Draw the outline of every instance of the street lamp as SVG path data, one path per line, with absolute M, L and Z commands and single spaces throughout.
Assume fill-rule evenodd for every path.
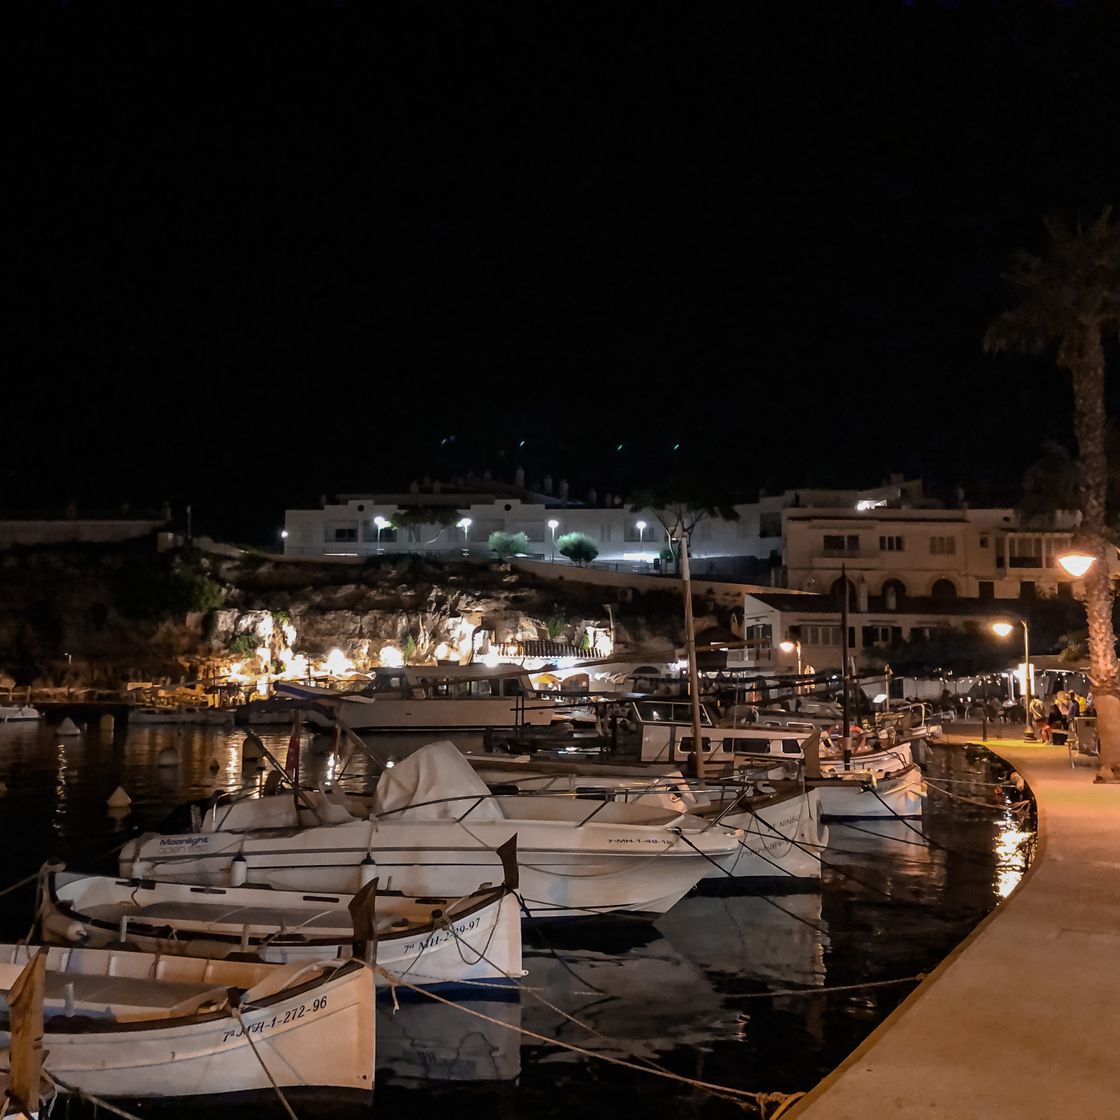
M 1034 737 L 1034 730 L 1031 723 L 1030 713 L 1031 693 L 1031 671 L 1029 637 L 1029 627 L 1026 619 L 1018 619 L 1023 629 L 1024 649 L 1024 695 L 1025 717 L 1025 737 L 1029 739 Z M 991 624 L 992 631 L 1002 638 L 1008 637 L 1013 631 L 1014 627 L 1011 622 L 1003 621 L 998 621 Z
M 460 520 L 456 525 L 464 531 L 464 548 L 469 547 L 469 530 L 473 519 L 465 517 Z
M 374 523 L 377 529 L 377 550 L 380 555 L 381 549 L 381 534 L 383 529 L 389 526 L 390 522 L 382 516 L 379 515 L 374 518 Z
M 800 678 L 802 674 L 802 660 L 801 643 L 799 639 L 788 639 L 780 642 L 779 647 L 783 652 L 787 653 L 796 652 L 796 669 L 798 681 L 795 687 L 795 693 L 799 690 L 800 682 Z
M 551 531 L 552 541 L 551 562 L 555 563 L 556 539 L 556 531 L 559 526 L 558 520 L 554 519 L 550 519 L 547 524 Z
M 1097 557 L 1079 548 L 1071 547 L 1070 551 L 1057 558 L 1059 565 L 1070 575 L 1075 578 L 1082 578 L 1096 562 Z
M 639 533 L 640 553 L 644 563 L 644 532 L 647 526 L 645 521 L 640 520 L 636 523 L 636 527 Z

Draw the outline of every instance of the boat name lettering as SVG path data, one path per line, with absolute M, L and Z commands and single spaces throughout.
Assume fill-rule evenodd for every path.
M 607 838 L 607 844 L 641 844 L 661 846 L 665 841 L 654 838 L 637 838 L 626 837 L 622 838 Z
M 406 943 L 403 947 L 404 952 L 415 950 L 425 950 L 450 940 L 452 935 L 446 931 L 435 931 L 427 937 L 419 940 Z M 480 924 L 480 918 L 476 917 L 468 921 L 464 921 L 454 926 L 454 935 L 463 935 L 477 928 Z
M 310 1003 L 291 1008 L 282 1015 L 275 1015 L 269 1020 L 261 1020 L 255 1023 L 225 1032 L 222 1039 L 223 1043 L 232 1039 L 238 1039 L 250 1035 L 260 1035 L 278 1026 L 283 1026 L 301 1019 L 307 1014 L 312 1014 L 324 1009 L 327 1004 L 327 996 L 322 996 L 315 999 Z
M 205 836 L 195 836 L 186 838 L 179 838 L 161 839 L 159 842 L 159 847 L 184 846 L 193 847 L 207 844 L 210 838 Z

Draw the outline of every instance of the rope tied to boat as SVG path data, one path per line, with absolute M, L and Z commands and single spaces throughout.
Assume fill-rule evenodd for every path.
M 266 1075 L 283 1107 L 291 1120 L 298 1120 L 297 1116 L 258 1050 L 249 1029 L 245 1025 L 242 1018 L 240 1008 L 232 1004 L 231 1010 L 234 1017 L 240 1025 L 243 1032 L 243 1036 L 248 1043 L 252 1052 Z
M 672 1081 L 719 1096 L 736 1104 L 742 1108 L 757 1107 L 764 1120 L 774 1120 L 805 1094 L 802 1090 L 792 1094 L 750 1091 L 699 1080 L 653 1066 L 645 1066 L 629 1060 L 604 1054 L 535 1032 L 521 1026 L 512 1024 L 441 996 L 437 993 L 410 983 L 380 966 L 374 964 L 373 969 L 392 986 L 406 987 L 429 1000 L 451 1007 L 492 1025 L 548 1045 L 559 1047 L 587 1058 L 597 1059 L 612 1065 Z M 767 1116 L 766 1109 L 771 1105 L 777 1105 L 777 1110 Z

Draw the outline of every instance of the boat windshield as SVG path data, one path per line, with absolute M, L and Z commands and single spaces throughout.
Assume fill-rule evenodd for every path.
M 691 704 L 686 700 L 668 700 L 664 701 L 644 701 L 634 704 L 639 720 L 643 723 L 660 723 L 691 724 L 692 719 Z M 701 726 L 712 727 L 712 720 L 706 708 L 701 705 Z

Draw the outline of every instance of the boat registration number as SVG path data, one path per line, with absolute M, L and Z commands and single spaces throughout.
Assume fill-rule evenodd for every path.
M 266 1019 L 225 1032 L 222 1042 L 238 1039 L 250 1035 L 261 1035 L 279 1026 L 284 1026 L 297 1021 L 309 1014 L 313 1014 L 327 1008 L 327 996 L 321 996 L 308 1003 L 290 1008 L 282 1014 L 275 1015 L 270 1019 Z

